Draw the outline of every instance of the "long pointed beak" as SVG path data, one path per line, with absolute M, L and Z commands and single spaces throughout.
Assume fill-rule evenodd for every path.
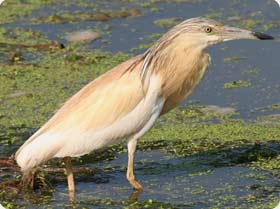
M 269 35 L 258 32 L 252 32 L 252 34 L 260 40 L 272 40 L 275 38 Z
M 274 39 L 272 36 L 265 34 L 257 32 L 253 32 L 248 30 L 238 28 L 230 27 L 225 26 L 221 33 L 221 37 L 226 41 L 238 39 L 246 39 L 263 40 L 270 40 Z

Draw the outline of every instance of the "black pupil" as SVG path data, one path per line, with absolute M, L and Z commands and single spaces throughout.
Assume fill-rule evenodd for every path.
M 211 28 L 207 27 L 209 28 L 206 28 L 207 33 L 208 32 L 211 32 Z

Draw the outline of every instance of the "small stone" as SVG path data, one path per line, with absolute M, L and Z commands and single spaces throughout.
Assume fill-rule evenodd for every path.
M 66 39 L 70 42 L 88 42 L 93 41 L 101 37 L 98 33 L 87 30 L 85 31 L 79 31 L 71 33 L 66 36 Z
M 210 112 L 216 113 L 221 115 L 225 115 L 232 114 L 236 111 L 234 108 L 230 107 L 221 107 L 213 105 L 208 105 L 210 106 L 207 106 L 201 109 L 201 111 L 205 113 Z

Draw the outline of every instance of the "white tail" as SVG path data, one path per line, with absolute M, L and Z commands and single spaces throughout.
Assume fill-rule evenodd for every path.
M 22 171 L 26 172 L 35 167 L 45 162 L 51 158 L 55 156 L 55 155 L 61 147 L 57 140 L 58 134 L 55 134 L 45 133 L 36 137 L 36 134 L 29 138 L 20 148 L 16 153 L 15 157 L 18 165 L 20 166 Z M 53 149 L 47 149 L 51 147 Z

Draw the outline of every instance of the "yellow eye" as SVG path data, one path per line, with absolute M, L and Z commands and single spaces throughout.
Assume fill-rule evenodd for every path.
M 212 32 L 212 28 L 210 27 L 205 27 L 204 31 L 207 33 L 211 33 Z

